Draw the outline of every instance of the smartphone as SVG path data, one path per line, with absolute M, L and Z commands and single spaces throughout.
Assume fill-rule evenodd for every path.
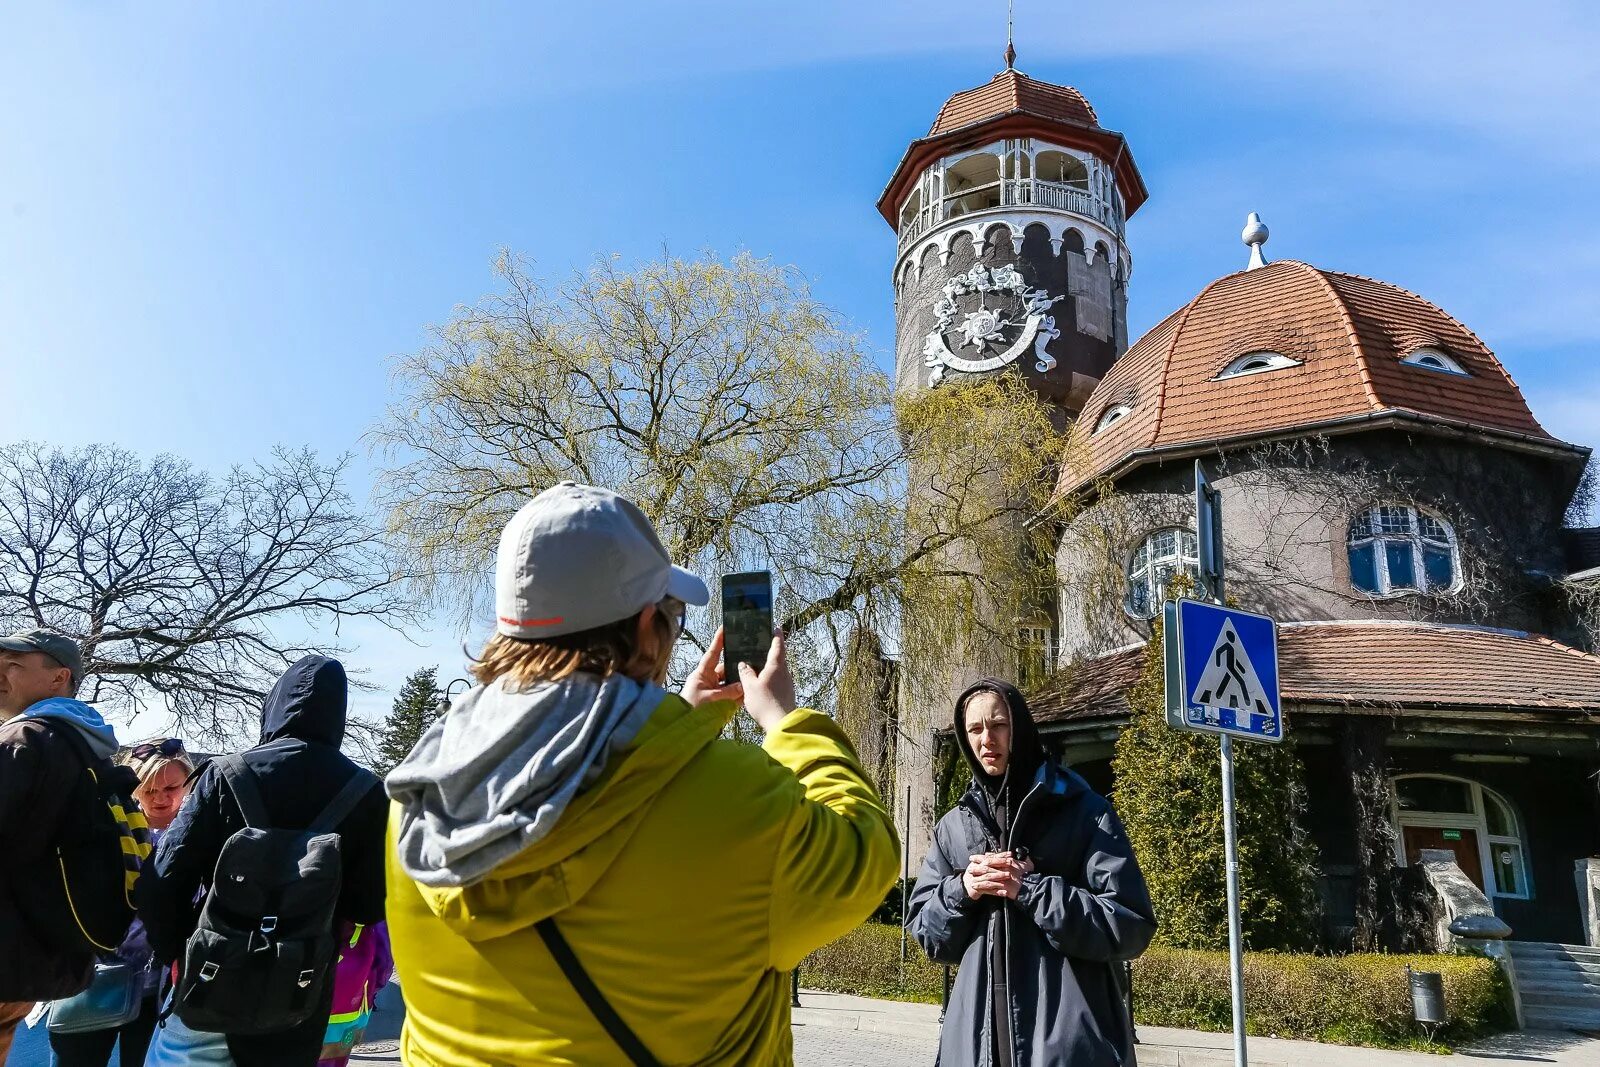
M 748 663 L 758 671 L 765 664 L 773 638 L 772 581 L 770 571 L 758 571 L 723 575 L 721 582 L 722 621 L 725 637 L 724 664 L 724 678 L 731 682 L 739 679 L 737 665 L 741 662 Z

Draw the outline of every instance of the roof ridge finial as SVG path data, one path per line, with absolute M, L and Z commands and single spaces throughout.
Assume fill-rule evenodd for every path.
M 1013 31 L 1013 22 L 1014 0 L 1008 0 L 1007 35 L 1007 46 L 1004 55 L 1007 70 L 1013 70 L 1017 54 L 1014 46 Z
M 1250 212 L 1245 226 L 1241 234 L 1241 238 L 1245 244 L 1251 248 L 1250 257 L 1246 270 L 1252 270 L 1267 265 L 1262 249 L 1270 234 L 1268 227 L 1263 222 L 1257 212 Z

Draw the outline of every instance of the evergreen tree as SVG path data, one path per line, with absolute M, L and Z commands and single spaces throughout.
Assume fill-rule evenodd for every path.
M 408 755 L 426 730 L 440 716 L 439 702 L 441 694 L 436 681 L 437 667 L 428 667 L 414 672 L 407 678 L 392 705 L 392 709 L 381 730 L 379 750 L 379 772 L 385 775 Z
M 1149 887 L 1159 925 L 1158 941 L 1182 948 L 1215 949 L 1227 947 L 1226 875 L 1218 739 L 1212 736 L 1173 730 L 1165 720 L 1163 637 L 1159 623 L 1147 646 L 1143 674 L 1129 693 L 1130 723 L 1117 740 L 1114 759 L 1115 801 Z M 1252 949 L 1305 949 L 1315 941 L 1314 851 L 1302 829 L 1303 785 L 1292 739 L 1279 744 L 1239 743 L 1234 746 L 1242 928 L 1245 945 Z

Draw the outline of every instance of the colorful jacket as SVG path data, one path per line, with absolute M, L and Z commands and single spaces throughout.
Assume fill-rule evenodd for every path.
M 403 1062 L 420 1067 L 471 1067 L 500 1063 L 612 1065 L 626 1060 L 558 969 L 534 926 L 552 917 L 599 989 L 657 1059 L 674 1064 L 779 1064 L 792 1062 L 788 974 L 806 954 L 853 929 L 881 902 L 898 866 L 899 848 L 891 820 L 842 730 L 825 714 L 803 709 L 789 714 L 759 747 L 720 738 L 737 706 L 727 701 L 692 708 L 679 696 L 666 695 L 628 746 L 569 804 L 549 833 L 465 888 L 424 886 L 405 874 L 394 845 L 403 809 L 391 808 L 388 916 L 407 1013 L 402 1042 Z
M 390 981 L 394 968 L 387 926 L 384 922 L 363 926 L 346 921 L 340 923 L 338 934 L 339 953 L 333 981 L 332 1001 L 327 1031 L 318 1064 L 345 1064 L 355 1044 L 360 1042 L 370 1021 L 376 994 Z

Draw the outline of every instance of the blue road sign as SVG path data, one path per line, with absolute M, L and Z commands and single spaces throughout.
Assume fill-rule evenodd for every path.
M 1165 605 L 1165 652 L 1167 717 L 1169 725 L 1177 729 L 1225 734 L 1249 740 L 1277 743 L 1283 739 L 1275 621 L 1269 617 L 1182 598 Z

